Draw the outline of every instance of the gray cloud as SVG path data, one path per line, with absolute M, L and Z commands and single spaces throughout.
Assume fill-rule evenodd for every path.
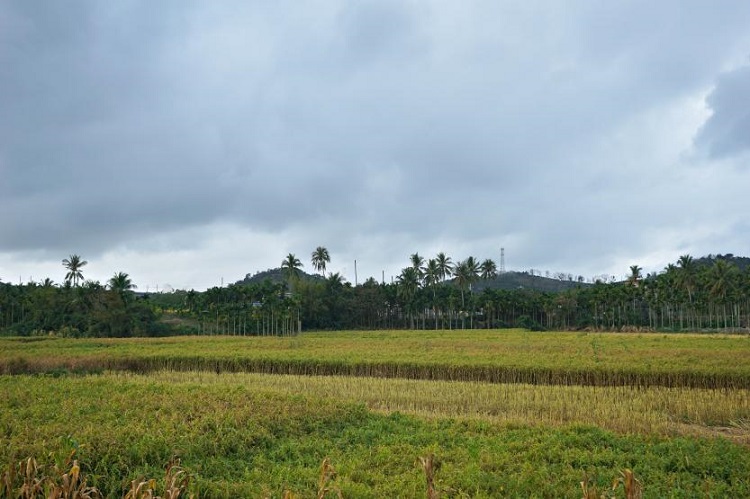
M 721 201 L 741 207 L 743 202 L 700 187 L 706 171 L 724 182 L 744 182 L 742 170 L 728 172 L 711 163 L 747 151 L 748 121 L 742 102 L 750 88 L 747 69 L 724 70 L 750 51 L 750 6 L 743 2 L 632 2 L 620 4 L 550 5 L 546 2 L 370 2 L 266 3 L 136 2 L 116 4 L 87 1 L 51 5 L 19 1 L 0 4 L 0 138 L 0 246 L 0 254 L 12 254 L 15 263 L 24 252 L 85 253 L 89 259 L 155 237 L 166 238 L 159 252 L 169 251 L 169 234 L 228 223 L 251 233 L 286 238 L 303 249 L 325 243 L 348 261 L 366 252 L 374 267 L 397 266 L 412 252 L 434 248 L 497 257 L 498 248 L 511 242 L 519 267 L 591 268 L 621 265 L 621 255 L 652 255 L 653 233 L 676 228 L 684 235 L 661 244 L 661 251 L 704 251 L 703 241 L 682 221 L 710 224 L 710 215 L 694 207 Z M 712 85 L 709 121 L 692 107 Z M 704 162 L 688 155 L 693 140 L 712 154 Z M 191 240 L 174 236 L 174 249 L 184 249 Z M 726 244 L 737 244 L 736 229 L 727 229 Z M 238 275 L 244 275 L 246 263 L 237 261 Z M 708 248 L 712 253 L 739 249 Z
M 750 66 L 744 66 L 720 75 L 714 89 L 708 97 L 707 102 L 713 113 L 704 125 L 697 137 L 697 143 L 706 148 L 711 156 L 717 158 L 723 158 L 747 152 L 750 148 Z

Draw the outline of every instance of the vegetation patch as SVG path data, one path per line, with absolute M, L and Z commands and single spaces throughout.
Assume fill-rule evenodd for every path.
M 487 330 L 483 331 L 394 331 L 307 333 L 292 337 L 186 337 L 123 339 L 74 339 L 52 338 L 25 344 L 11 338 L 0 338 L 0 374 L 51 372 L 62 369 L 72 372 L 123 370 L 143 373 L 161 370 L 232 372 L 255 372 L 275 374 L 335 375 L 530 384 L 646 387 L 654 386 L 728 389 L 750 389 L 750 337 L 721 335 L 533 332 L 518 330 Z
M 583 424 L 532 425 L 458 417 L 420 417 L 399 412 L 380 413 L 334 394 L 296 392 L 237 375 L 203 374 L 204 378 L 168 373 L 140 376 L 113 374 L 82 377 L 0 376 L 0 388 L 6 396 L 0 402 L 1 460 L 13 464 L 37 455 L 41 467 L 70 455 L 70 445 L 75 444 L 80 467 L 89 487 L 94 487 L 106 497 L 123 497 L 136 479 L 165 476 L 165 464 L 178 457 L 183 470 L 192 477 L 185 491 L 204 497 L 281 497 L 286 491 L 308 498 L 320 491 L 321 465 L 326 458 L 336 474 L 328 481 L 329 492 L 347 497 L 424 497 L 426 492 L 425 457 L 432 456 L 432 485 L 437 493 L 446 496 L 497 497 L 507 496 L 580 497 L 582 480 L 590 489 L 605 490 L 626 470 L 633 470 L 648 497 L 711 495 L 741 497 L 750 494 L 747 471 L 750 466 L 748 449 L 725 439 L 617 433 Z M 332 393 L 339 389 L 334 385 L 327 387 Z

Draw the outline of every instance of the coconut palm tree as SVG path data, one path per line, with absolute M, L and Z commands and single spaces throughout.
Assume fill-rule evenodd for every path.
M 486 259 L 480 264 L 479 269 L 481 274 L 481 278 L 486 280 L 491 279 L 497 276 L 497 267 L 495 263 L 492 259 Z
M 642 278 L 642 268 L 637 265 L 631 265 L 630 268 L 631 273 L 627 280 L 628 284 L 633 287 L 638 287 L 640 282 Z
M 711 296 L 717 304 L 721 306 L 724 327 L 727 327 L 727 314 L 726 307 L 733 292 L 735 290 L 739 274 L 737 267 L 733 264 L 721 259 L 717 259 L 709 272 L 710 279 L 709 292 Z
M 289 253 L 285 259 L 281 262 L 281 267 L 284 272 L 291 287 L 293 281 L 299 278 L 303 265 L 299 259 L 293 254 Z
M 440 280 L 440 269 L 436 259 L 429 259 L 425 268 L 424 275 L 424 282 L 425 286 L 432 289 L 432 307 L 435 320 L 435 329 L 437 329 L 438 322 L 438 318 L 436 302 L 436 287 Z
M 121 272 L 117 272 L 108 282 L 108 287 L 122 298 L 123 302 L 125 302 L 129 292 L 138 288 L 132 281 L 127 273 Z
M 81 268 L 89 262 L 82 260 L 80 256 L 76 254 L 72 254 L 70 257 L 62 260 L 62 264 L 68 271 L 65 277 L 66 282 L 71 283 L 75 287 L 77 287 L 79 282 L 83 280 L 83 276 Z
M 473 256 L 469 256 L 465 261 L 466 266 L 470 277 L 469 282 L 469 290 L 471 291 L 473 283 L 479 278 L 480 272 L 480 264 Z
M 683 288 L 687 291 L 690 304 L 692 305 L 693 293 L 696 286 L 696 282 L 697 266 L 692 256 L 687 254 L 679 257 L 677 264 L 680 270 L 678 277 L 679 282 L 682 288 Z
M 443 252 L 437 254 L 435 259 L 437 263 L 439 269 L 441 281 L 445 281 L 446 278 L 451 276 L 453 271 L 453 265 L 450 257 L 446 256 Z
M 325 277 L 326 264 L 331 262 L 328 250 L 324 247 L 320 246 L 313 251 L 311 255 L 312 263 L 313 267 Z
M 404 304 L 409 314 L 410 324 L 410 328 L 414 330 L 414 304 L 417 292 L 419 288 L 420 280 L 419 274 L 416 268 L 412 266 L 404 268 L 401 273 L 397 278 L 398 286 L 398 293 L 403 299 Z
M 436 259 L 429 259 L 426 266 L 424 268 L 424 282 L 427 287 L 432 287 L 440 281 L 441 277 L 440 269 L 438 263 Z
M 424 266 L 425 260 L 422 256 L 417 253 L 413 253 L 415 254 L 410 255 L 410 260 L 413 268 L 416 270 L 418 278 L 421 281 L 424 275 L 424 270 L 425 270 Z
M 476 281 L 478 274 L 478 266 L 474 257 L 469 257 L 465 260 L 457 263 L 453 271 L 453 274 L 455 281 L 461 292 L 461 298 L 462 310 L 465 306 L 465 299 L 464 292 L 467 290 L 471 291 L 471 284 Z

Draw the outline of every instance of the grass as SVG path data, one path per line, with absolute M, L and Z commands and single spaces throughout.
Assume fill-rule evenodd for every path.
M 558 402 L 538 402 L 537 416 L 524 423 L 481 413 L 488 404 L 507 405 L 501 390 L 521 389 L 515 399 L 522 400 L 525 388 L 559 390 L 563 387 L 497 387 L 500 399 L 493 402 L 493 393 L 473 395 L 476 384 L 421 382 L 397 380 L 369 380 L 381 384 L 380 393 L 364 401 L 362 394 L 375 385 L 350 386 L 351 378 L 276 377 L 250 374 L 172 373 L 137 375 L 118 373 L 81 376 L 0 376 L 0 389 L 5 395 L 0 403 L 0 457 L 5 462 L 21 461 L 28 456 L 46 456 L 52 461 L 64 458 L 74 446 L 89 484 L 110 497 L 122 497 L 134 479 L 164 475 L 164 465 L 177 456 L 192 478 L 189 491 L 204 497 L 280 497 L 289 490 L 297 497 L 315 497 L 319 490 L 320 465 L 326 457 L 337 473 L 327 486 L 347 497 L 424 497 L 426 489 L 422 458 L 433 454 L 433 486 L 441 496 L 500 497 L 580 497 L 580 482 L 585 480 L 590 489 L 604 490 L 624 469 L 632 469 L 644 485 L 644 497 L 712 495 L 740 497 L 750 495 L 750 453 L 746 447 L 723 438 L 665 435 L 643 428 L 641 432 L 611 431 L 571 418 L 552 424 L 544 414 L 559 409 Z M 441 407 L 427 405 L 409 415 L 397 410 L 370 410 L 373 399 L 385 400 L 390 392 L 400 401 L 434 384 L 422 403 L 448 389 Z M 596 411 L 596 398 L 606 394 L 606 388 L 587 388 L 598 393 L 578 412 Z M 470 401 L 463 410 L 447 410 L 453 397 Z M 416 385 L 403 395 L 404 382 Z M 579 395 L 572 395 L 571 404 L 582 403 Z M 635 407 L 631 416 L 639 417 Z
M 622 434 L 639 433 L 643 434 L 709 436 L 719 436 L 750 446 L 750 390 L 721 390 L 653 387 L 640 389 L 627 387 L 545 386 L 521 384 L 499 384 L 351 377 L 327 377 L 236 373 L 232 374 L 162 372 L 150 374 L 151 379 L 171 384 L 194 383 L 198 386 L 215 385 L 242 386 L 257 393 L 270 393 L 291 396 L 301 393 L 323 398 L 365 404 L 368 409 L 387 414 L 398 412 L 429 418 L 475 419 L 505 424 L 558 426 L 575 424 L 596 426 Z M 133 375 L 120 374 L 124 379 Z
M 192 337 L 114 340 L 100 339 L 0 338 L 0 419 L 0 463 L 7 463 L 5 477 L 19 476 L 20 462 L 39 470 L 38 483 L 51 488 L 63 483 L 110 497 L 164 495 L 171 489 L 203 497 L 504 497 L 588 497 L 643 493 L 643 497 L 750 497 L 750 338 L 745 336 L 588 333 L 536 333 L 513 331 L 388 331 L 303 334 L 295 337 Z M 158 493 L 152 477 L 166 477 Z M 613 477 L 621 488 L 611 493 Z
M 750 336 L 634 334 L 630 333 L 535 333 L 519 330 L 483 331 L 395 331 L 308 333 L 293 337 L 181 337 L 150 339 L 17 339 L 0 339 L 0 373 L 121 370 L 144 372 L 167 369 L 263 372 L 278 374 L 344 375 L 565 385 L 650 386 L 713 388 L 750 388 Z

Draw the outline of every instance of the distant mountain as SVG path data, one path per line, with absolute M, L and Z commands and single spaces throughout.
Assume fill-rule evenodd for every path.
M 484 280 L 480 279 L 472 286 L 474 290 L 481 291 L 487 288 L 492 289 L 515 290 L 522 289 L 526 289 L 547 292 L 559 292 L 578 287 L 583 287 L 590 286 L 592 284 L 569 279 L 557 279 L 533 275 L 525 272 L 520 272 L 510 271 L 499 274 L 494 279 Z
M 716 261 L 723 260 L 727 262 L 736 265 L 740 270 L 744 270 L 750 267 L 750 258 L 746 257 L 740 257 L 729 253 L 725 255 L 718 254 L 714 255 L 713 254 L 695 259 L 695 264 L 702 266 L 712 266 Z
M 252 284 L 261 283 L 267 280 L 274 282 L 283 282 L 287 280 L 283 269 L 279 268 L 256 272 L 255 274 L 246 274 L 245 278 L 235 283 L 239 285 L 246 284 Z M 320 281 L 324 279 L 319 275 L 314 275 L 308 274 L 304 271 L 300 271 L 300 277 L 302 280 L 315 281 Z
M 566 279 L 557 279 L 533 275 L 525 272 L 512 272 L 499 273 L 495 278 L 487 280 L 480 279 L 471 286 L 476 291 L 481 291 L 485 288 L 511 290 L 525 289 L 548 292 L 558 292 L 581 286 L 588 286 L 592 284 Z M 246 275 L 244 279 L 236 282 L 237 285 L 261 283 L 267 279 L 273 282 L 282 282 L 286 280 L 283 269 L 277 268 Z M 300 275 L 301 279 L 311 281 L 320 281 L 324 279 L 319 275 L 312 275 L 301 271 Z
M 482 291 L 484 288 L 510 290 L 527 289 L 548 292 L 558 292 L 579 287 L 591 286 L 591 283 L 574 280 L 570 274 L 566 278 L 555 278 L 545 277 L 524 272 L 509 271 L 499 274 L 495 278 L 488 280 L 479 280 L 472 286 L 475 291 Z M 711 254 L 695 259 L 695 263 L 699 266 L 711 266 L 718 260 L 723 260 L 736 265 L 741 271 L 750 268 L 750 258 L 731 255 Z M 245 284 L 260 283 L 267 279 L 276 282 L 284 282 L 286 278 L 281 268 L 276 268 L 245 275 L 244 279 L 237 282 L 237 284 Z M 304 280 L 317 281 L 324 279 L 319 275 L 306 273 L 302 271 L 299 276 Z M 560 274 L 561 277 L 566 274 Z

